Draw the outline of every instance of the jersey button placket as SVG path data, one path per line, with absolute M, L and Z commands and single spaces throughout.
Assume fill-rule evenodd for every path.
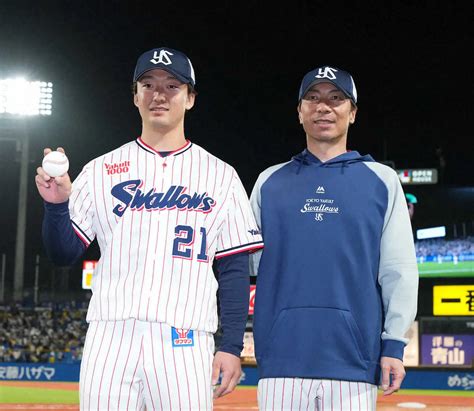
M 168 156 L 164 157 L 160 157 L 161 164 L 161 168 L 163 179 L 164 179 L 165 174 L 168 168 L 168 158 L 171 156 Z
M 176 158 L 172 155 L 160 159 L 161 160 L 161 164 L 162 178 L 165 182 L 165 187 L 167 183 L 171 183 L 171 180 L 173 172 L 173 167 L 175 159 Z

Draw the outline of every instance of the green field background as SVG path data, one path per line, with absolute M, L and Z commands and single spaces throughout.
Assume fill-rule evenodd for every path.
M 36 388 L 28 387 L 17 387 L 2 385 L 0 384 L 0 404 L 23 404 L 27 403 L 32 404 L 79 404 L 79 400 L 78 391 L 69 390 L 51 389 L 44 388 L 44 384 L 40 387 Z M 472 397 L 472 391 L 428 390 L 408 390 L 401 390 L 396 394 L 401 395 L 423 395 L 442 396 L 465 397 Z M 238 389 L 256 389 L 256 387 L 238 387 Z
M 421 277 L 473 277 L 474 282 L 474 262 L 470 261 L 463 261 L 456 264 L 449 262 L 444 262 L 442 263 L 432 262 L 418 263 L 418 270 Z
M 27 403 L 32 404 L 79 404 L 79 395 L 78 391 L 71 390 L 51 389 L 45 389 L 44 386 L 36 388 L 28 387 L 19 387 L 5 386 L 0 384 L 0 403 L 17 404 L 23 404 Z

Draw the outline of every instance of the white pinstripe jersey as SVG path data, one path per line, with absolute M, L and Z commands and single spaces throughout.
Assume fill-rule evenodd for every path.
M 262 247 L 263 243 L 251 210 L 247 194 L 234 168 L 189 141 L 181 148 L 163 157 L 139 138 L 88 163 L 73 183 L 69 206 L 72 223 L 77 234 L 88 246 L 95 237 L 100 247 L 101 257 L 94 272 L 92 288 L 93 293 L 87 316 L 87 321 L 138 319 L 143 321 L 162 322 L 178 328 L 215 332 L 217 328 L 216 291 L 218 287 L 212 268 L 212 259 Z

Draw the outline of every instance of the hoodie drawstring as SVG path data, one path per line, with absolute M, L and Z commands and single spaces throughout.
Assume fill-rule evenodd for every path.
M 341 170 L 341 174 L 344 174 L 344 169 L 348 167 L 348 162 L 343 162 L 342 165 Z
M 303 152 L 301 161 L 300 161 L 297 169 L 296 174 L 299 174 L 301 169 L 303 165 L 309 165 L 309 163 L 307 159 L 307 155 L 306 152 Z

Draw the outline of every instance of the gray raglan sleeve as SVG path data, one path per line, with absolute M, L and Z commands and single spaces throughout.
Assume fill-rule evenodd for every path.
M 263 237 L 262 216 L 262 198 L 261 191 L 263 186 L 272 175 L 281 168 L 290 163 L 286 162 L 284 163 L 277 164 L 268 168 L 261 173 L 260 174 L 253 188 L 250 198 L 250 202 L 251 206 L 258 228 L 261 232 Z M 257 275 L 261 257 L 264 250 L 264 248 L 250 254 L 250 271 L 251 275 Z M 265 239 L 262 240 L 265 242 Z
M 250 202 L 253 213 L 259 230 L 262 231 L 261 220 L 261 187 L 262 175 L 260 175 L 255 184 L 252 191 L 250 198 Z M 250 266 L 250 275 L 257 275 L 260 261 L 262 253 L 262 249 L 250 254 L 249 264 Z
M 397 174 L 389 167 L 376 163 L 371 167 L 385 184 L 388 191 L 388 201 L 380 247 L 380 259 L 378 280 L 381 288 L 385 319 L 382 335 L 382 356 L 392 357 L 402 359 L 404 347 L 409 342 L 405 336 L 415 318 L 417 309 L 418 287 L 419 276 L 417 266 L 412 228 L 404 192 Z

